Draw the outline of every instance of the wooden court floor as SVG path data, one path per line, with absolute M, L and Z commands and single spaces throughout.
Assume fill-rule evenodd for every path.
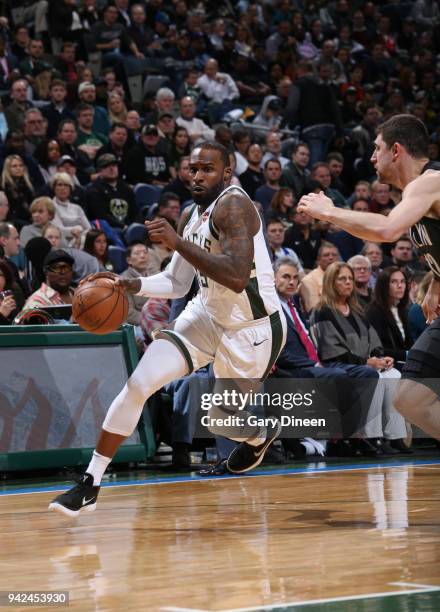
M 69 590 L 70 607 L 53 607 L 47 609 L 85 611 L 142 610 L 172 612 L 286 610 L 375 612 L 381 610 L 404 612 L 440 611 L 440 462 L 434 461 L 385 467 L 326 469 L 291 472 L 287 469 L 251 476 L 110 487 L 102 489 L 97 510 L 73 520 L 45 510 L 54 492 L 0 494 L 0 590 Z M 10 609 L 38 609 L 30 606 Z

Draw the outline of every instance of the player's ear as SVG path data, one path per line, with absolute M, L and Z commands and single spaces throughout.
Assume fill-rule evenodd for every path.
M 224 169 L 224 175 L 223 173 L 224 182 L 227 182 L 231 180 L 232 174 L 232 170 L 231 166 L 226 166 Z
M 392 146 L 393 161 L 394 160 L 396 160 L 402 153 L 402 146 L 401 144 L 396 142 Z

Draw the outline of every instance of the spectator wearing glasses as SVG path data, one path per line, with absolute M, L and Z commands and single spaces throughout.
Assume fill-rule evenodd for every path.
M 30 295 L 25 304 L 23 310 L 34 308 L 39 308 L 43 306 L 68 304 L 72 304 L 74 290 L 72 286 L 74 260 L 69 254 L 62 250 L 55 250 L 48 253 L 44 259 L 43 264 L 45 275 L 45 279 L 40 288 Z
M 356 296 L 361 307 L 365 309 L 371 301 L 372 297 L 372 290 L 369 284 L 371 273 L 371 264 L 369 259 L 363 255 L 355 255 L 348 260 L 347 262 L 353 269 L 355 285 L 355 290 Z

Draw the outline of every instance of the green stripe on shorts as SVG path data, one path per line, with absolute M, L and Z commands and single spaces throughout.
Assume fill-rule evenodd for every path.
M 182 353 L 187 363 L 189 370 L 188 375 L 194 371 L 194 367 L 191 356 L 188 350 L 184 344 L 180 337 L 171 330 L 164 329 L 159 332 L 156 336 L 156 338 L 161 338 L 166 339 L 172 341 Z
M 263 380 L 266 378 L 275 362 L 281 350 L 282 345 L 283 333 L 283 329 L 281 319 L 278 310 L 269 316 L 272 334 L 272 345 L 271 354 L 269 360 L 268 365 L 264 374 L 261 380 Z

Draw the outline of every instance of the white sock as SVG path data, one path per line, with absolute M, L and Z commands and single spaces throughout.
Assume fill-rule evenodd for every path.
M 92 475 L 94 479 L 94 486 L 100 486 L 103 475 L 107 467 L 111 463 L 111 458 L 106 457 L 94 451 L 90 462 L 86 472 Z

